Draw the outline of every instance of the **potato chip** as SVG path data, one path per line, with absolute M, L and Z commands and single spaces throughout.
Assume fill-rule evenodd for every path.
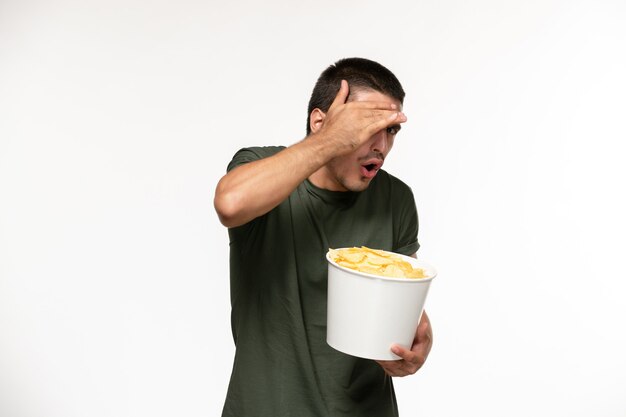
M 330 258 L 336 263 L 341 266 L 361 272 L 387 277 L 408 278 L 426 278 L 427 276 L 424 270 L 419 268 L 414 268 L 411 264 L 396 254 L 363 246 L 359 248 L 355 247 L 340 249 L 329 249 Z

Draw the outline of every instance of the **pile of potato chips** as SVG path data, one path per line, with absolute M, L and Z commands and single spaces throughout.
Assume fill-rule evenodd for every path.
M 380 250 L 372 249 L 363 246 L 359 248 L 329 249 L 330 257 L 334 262 L 341 266 L 362 272 L 386 277 L 409 278 L 426 278 L 427 276 L 423 269 L 415 268 L 408 262 L 403 260 L 400 256 Z

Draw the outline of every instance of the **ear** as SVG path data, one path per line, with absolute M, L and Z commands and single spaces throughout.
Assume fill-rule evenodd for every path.
M 319 108 L 315 108 L 311 113 L 310 118 L 310 128 L 312 133 L 314 133 L 318 132 L 321 128 L 323 124 L 323 122 L 325 118 L 325 113 L 320 110 Z

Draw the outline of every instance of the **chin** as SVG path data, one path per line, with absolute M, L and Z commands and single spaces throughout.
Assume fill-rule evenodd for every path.
M 344 188 L 348 191 L 355 192 L 360 192 L 366 190 L 369 186 L 370 185 L 370 181 L 356 181 L 349 183 L 345 183 L 343 184 Z

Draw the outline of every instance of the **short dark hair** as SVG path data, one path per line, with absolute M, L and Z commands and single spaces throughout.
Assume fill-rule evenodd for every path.
M 308 136 L 311 132 L 310 125 L 310 114 L 316 107 L 326 113 L 329 109 L 341 86 L 341 80 L 346 80 L 352 88 L 361 88 L 374 90 L 389 96 L 403 103 L 405 93 L 399 81 L 393 73 L 385 67 L 374 61 L 362 58 L 344 58 L 331 65 L 322 72 L 315 85 L 308 105 L 307 126 L 306 131 Z

